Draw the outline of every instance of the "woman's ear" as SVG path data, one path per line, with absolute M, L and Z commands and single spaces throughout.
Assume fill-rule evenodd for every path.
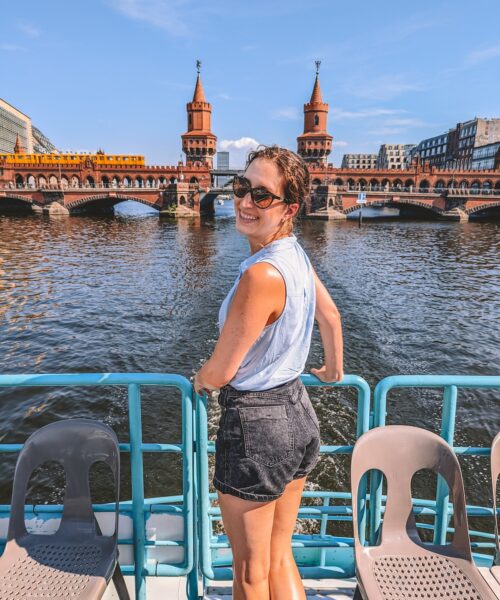
M 288 216 L 292 218 L 296 215 L 299 209 L 299 205 L 298 203 L 295 203 L 287 205 L 287 209 L 286 216 Z

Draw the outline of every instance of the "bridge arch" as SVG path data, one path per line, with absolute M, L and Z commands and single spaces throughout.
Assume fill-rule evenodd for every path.
M 481 216 L 487 216 L 490 211 L 496 215 L 500 215 L 500 199 L 497 201 L 489 201 L 477 206 L 475 206 L 465 211 L 469 215 L 478 215 L 478 213 L 481 213 Z
M 384 206 L 408 211 L 409 209 L 415 211 L 416 215 L 421 214 L 432 214 L 435 218 L 441 215 L 443 211 L 421 200 L 401 197 L 396 201 L 382 198 L 376 200 L 377 206 Z M 346 215 L 359 210 L 360 205 L 356 203 L 352 206 L 341 211 Z
M 66 208 L 72 213 L 83 212 L 92 212 L 111 213 L 115 205 L 125 201 L 132 201 L 140 203 L 152 208 L 159 210 L 157 206 L 143 198 L 126 193 L 114 193 L 111 196 L 108 192 L 101 194 L 97 194 L 76 199 L 66 204 Z
M 33 211 L 33 205 L 39 205 L 31 197 L 27 196 L 21 196 L 14 193 L 10 193 L 4 196 L 0 196 L 0 214 L 3 213 L 17 212 L 28 213 Z

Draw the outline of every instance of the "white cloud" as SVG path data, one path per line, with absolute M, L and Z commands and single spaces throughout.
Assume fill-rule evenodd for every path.
M 23 47 L 18 45 L 6 43 L 2 43 L 1 45 L 0 43 L 0 51 L 10 51 L 8 52 L 24 51 L 27 49 Z
M 357 97 L 368 98 L 372 100 L 388 100 L 406 93 L 411 92 L 421 91 L 425 88 L 422 84 L 414 80 L 408 80 L 404 75 L 387 75 L 385 76 L 379 76 L 371 80 L 355 81 L 348 83 L 345 89 L 349 93 Z
M 500 56 L 500 45 L 472 52 L 466 57 L 465 62 L 466 66 L 472 66 L 490 59 Z
M 335 147 L 345 147 L 349 145 L 349 143 L 345 141 L 339 140 L 335 141 L 333 141 L 332 144 Z
M 332 108 L 331 113 L 333 118 L 337 121 L 352 119 L 361 119 L 375 117 L 395 115 L 407 112 L 401 109 L 372 108 L 358 110 L 356 111 L 347 111 L 340 108 Z
M 397 135 L 402 134 L 406 132 L 406 129 L 402 128 L 392 127 L 381 127 L 381 128 L 367 132 L 370 135 L 384 136 L 393 135 Z
M 259 142 L 253 138 L 249 137 L 242 137 L 236 140 L 223 140 L 219 143 L 220 149 L 224 151 L 237 150 L 244 150 L 249 151 L 255 149 L 259 144 Z
M 181 10 L 188 4 L 187 0 L 109 0 L 110 5 L 130 19 L 143 21 L 163 30 L 174 36 L 185 36 L 189 34 L 190 30 Z
M 412 128 L 419 127 L 425 127 L 429 125 L 420 119 L 416 118 L 392 118 L 384 120 L 384 124 L 388 126 L 395 126 Z
M 36 38 L 40 36 L 41 32 L 39 28 L 31 24 L 27 23 L 20 23 L 17 28 L 27 36 L 32 38 Z
M 283 107 L 272 111 L 271 115 L 272 119 L 277 120 L 298 120 L 300 117 L 299 112 L 297 107 Z
M 235 140 L 222 140 L 219 144 L 219 149 L 223 151 L 230 151 L 230 158 L 229 163 L 232 168 L 239 168 L 245 165 L 248 153 L 259 146 L 259 142 L 253 138 L 249 137 L 242 137 Z

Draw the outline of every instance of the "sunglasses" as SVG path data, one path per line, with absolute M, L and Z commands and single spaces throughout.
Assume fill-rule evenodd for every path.
M 243 198 L 248 194 L 249 194 L 255 206 L 260 209 L 267 209 L 275 199 L 276 200 L 287 202 L 286 198 L 282 198 L 270 192 L 264 187 L 251 187 L 251 182 L 245 177 L 239 176 L 235 176 L 233 180 L 233 192 L 237 198 Z

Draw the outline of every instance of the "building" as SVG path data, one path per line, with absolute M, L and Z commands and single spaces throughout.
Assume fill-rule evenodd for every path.
M 33 153 L 33 140 L 31 120 L 28 116 L 2 99 L 0 99 L 0 153 L 12 153 L 18 139 L 22 147 L 29 153 Z
M 327 157 L 331 153 L 333 137 L 327 133 L 328 104 L 323 103 L 319 79 L 319 73 L 320 61 L 316 61 L 316 78 L 311 97 L 309 103 L 304 104 L 304 128 L 303 132 L 297 139 L 297 153 L 308 163 L 312 163 L 327 164 Z
M 491 170 L 500 169 L 500 141 L 474 148 L 472 156 L 471 166 L 472 170 Z
M 187 132 L 182 135 L 182 149 L 186 156 L 186 162 L 196 164 L 206 164 L 209 168 L 213 168 L 213 156 L 216 151 L 216 137 L 211 131 L 211 104 L 206 101 L 200 75 L 201 62 L 197 60 L 197 78 L 192 101 L 187 104 L 188 128 Z
M 350 169 L 373 169 L 377 167 L 377 162 L 378 154 L 344 154 L 342 161 L 341 168 Z
M 229 170 L 229 152 L 225 151 L 219 151 L 216 156 L 217 158 L 217 169 L 222 170 Z
M 486 119 L 476 117 L 471 120 L 459 123 L 447 132 L 421 141 L 411 152 L 410 160 L 418 156 L 422 160 L 427 162 L 432 166 L 440 168 L 471 169 L 472 165 L 474 149 L 483 146 L 500 141 L 500 118 Z
M 382 144 L 377 157 L 377 162 L 376 167 L 380 169 L 404 169 L 406 164 L 405 160 L 411 150 L 413 145 L 409 144 Z
M 38 128 L 32 126 L 33 144 L 33 151 L 36 153 L 57 153 L 58 151 L 56 147 L 50 141 Z

